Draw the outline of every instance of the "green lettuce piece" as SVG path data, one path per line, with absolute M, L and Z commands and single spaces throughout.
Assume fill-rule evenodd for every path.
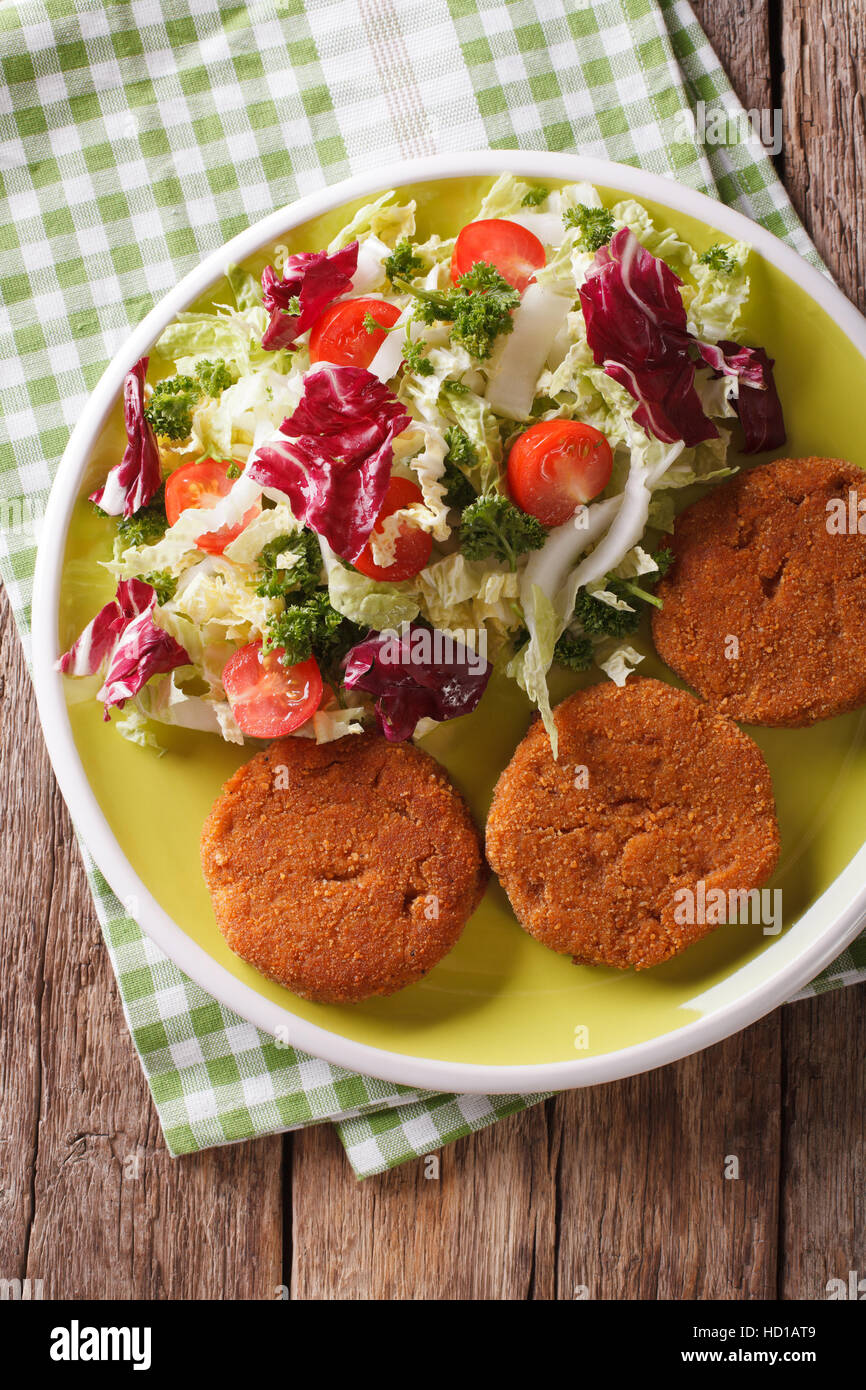
M 218 458 L 235 457 L 237 443 L 251 444 L 270 436 L 294 409 L 301 394 L 301 380 L 300 376 L 282 377 L 267 364 L 259 370 L 249 370 L 216 399 L 203 401 L 193 414 L 193 440 L 197 450 L 206 455 Z
M 439 264 L 446 260 L 450 263 L 457 237 L 442 239 L 435 232 L 426 242 L 415 245 L 413 250 L 424 262 L 427 271 L 435 264 Z
M 116 558 L 102 564 L 118 579 L 141 577 L 153 572 L 164 572 L 176 578 L 199 560 L 200 554 L 194 542 L 172 536 L 170 529 L 162 539 L 152 544 L 139 547 L 131 546 L 117 553 Z
M 496 648 L 500 647 L 507 634 L 523 624 L 518 604 L 519 576 L 501 565 L 480 561 L 468 561 L 462 553 L 456 552 L 431 564 L 418 575 L 415 582 L 422 614 L 435 627 L 447 630 L 475 631 L 485 627 Z
M 659 490 L 651 496 L 648 512 L 648 526 L 667 533 L 673 533 L 676 511 L 675 499 L 672 492 L 665 490 Z
M 213 313 L 181 314 L 177 321 L 168 326 L 157 341 L 156 350 L 161 356 L 174 360 L 189 357 L 220 357 L 244 370 L 248 368 L 253 327 L 239 314 L 224 315 Z M 261 327 L 263 333 L 267 323 L 263 321 Z
M 205 681 L 213 698 L 222 698 L 223 692 L 221 680 L 223 668 L 242 642 L 227 640 L 223 627 L 215 623 L 201 626 L 183 614 L 166 608 L 158 608 L 154 615 L 155 621 L 184 647 L 189 657 L 194 673 Z
M 243 743 L 244 739 L 226 699 L 188 693 L 179 684 L 178 671 L 150 680 L 134 699 L 140 714 L 159 723 L 221 735 L 228 742 Z
M 226 277 L 235 299 L 238 310 L 241 311 L 263 305 L 263 295 L 260 281 L 249 272 L 238 265 L 230 265 L 226 272 Z
M 691 246 L 680 238 L 672 228 L 664 226 L 660 228 L 656 227 L 647 209 L 634 200 L 625 200 L 614 205 L 612 211 L 617 225 L 628 225 L 642 245 L 653 255 L 663 260 L 679 275 L 692 271 L 697 259 L 696 254 Z
M 658 484 L 659 489 L 678 489 L 696 483 L 718 481 L 735 473 L 737 469 L 726 464 L 730 435 L 722 428 L 717 438 L 704 441 L 693 449 L 686 449 L 669 465 L 660 478 Z
M 595 662 L 618 687 L 624 686 L 638 664 L 644 660 L 644 655 L 627 643 L 607 642 L 598 645 L 595 654 Z
M 137 708 L 133 705 L 128 704 L 123 718 L 115 720 L 115 729 L 126 740 L 140 747 L 154 749 L 160 757 L 166 751 L 151 728 L 151 721 Z
M 380 631 L 384 629 L 398 629 L 403 622 L 410 622 L 418 615 L 419 607 L 408 586 L 403 583 L 385 583 L 371 579 L 345 567 L 337 561 L 327 565 L 329 597 L 332 607 L 358 625 Z
M 294 732 L 294 736 L 314 739 L 319 744 L 331 742 L 350 735 L 363 733 L 365 718 L 369 719 L 371 711 L 363 703 L 343 708 L 334 697 L 324 704 L 302 725 Z
M 745 243 L 735 242 L 725 247 L 726 258 L 732 269 L 718 270 L 697 260 L 690 270 L 698 288 L 688 304 L 689 329 L 700 339 L 714 343 L 726 339 L 735 340 L 741 331 L 741 312 L 750 292 L 750 280 L 746 270 L 750 249 Z
M 553 604 L 541 588 L 534 585 L 531 590 L 533 611 L 532 624 L 534 630 L 528 643 L 516 654 L 507 667 L 507 674 L 517 682 L 538 709 L 550 739 L 553 757 L 558 757 L 558 736 L 551 708 L 547 680 L 547 673 L 552 663 L 555 645 L 561 629 L 561 623 Z
M 293 534 L 301 528 L 295 519 L 288 503 L 281 503 L 272 508 L 266 508 L 245 527 L 238 537 L 226 546 L 223 553 L 226 558 L 234 563 L 251 565 L 255 562 L 266 544 L 280 536 Z
M 243 643 L 265 635 L 269 621 L 280 609 L 280 599 L 258 596 L 254 587 L 258 573 L 251 567 L 229 562 L 223 557 L 209 556 L 185 572 L 171 605 L 163 605 L 162 612 L 171 611 L 185 615 L 201 628 L 214 624 L 224 628 L 226 639 Z
M 487 401 L 458 383 L 445 381 L 440 391 L 439 398 L 440 408 L 463 430 L 478 454 L 478 466 L 466 474 L 479 493 L 490 491 L 499 480 L 502 449 L 497 421 Z
M 261 340 L 269 321 L 269 315 L 260 302 L 256 302 L 243 309 L 233 309 L 227 306 L 218 306 L 214 312 L 181 313 L 175 322 L 166 327 L 157 342 L 155 351 L 161 356 L 172 360 L 177 364 L 191 365 L 197 358 L 221 358 L 241 376 L 261 366 L 283 373 L 291 368 L 293 354 L 289 351 L 269 352 L 262 348 Z
M 510 174 L 504 173 L 498 177 L 484 198 L 478 211 L 476 220 L 504 217 L 523 211 L 523 200 L 531 190 L 531 185 Z
M 356 240 L 361 240 L 373 234 L 392 248 L 399 240 L 406 238 L 411 239 L 414 234 L 416 203 L 412 201 L 406 204 L 394 203 L 397 194 L 392 190 L 383 194 L 373 202 L 362 207 L 331 241 L 328 247 L 329 254 L 333 254 Z

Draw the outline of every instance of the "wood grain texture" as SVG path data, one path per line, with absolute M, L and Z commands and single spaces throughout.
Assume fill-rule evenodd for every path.
M 779 1017 L 775 1015 L 715 1047 L 666 1068 L 605 1086 L 564 1095 L 555 1101 L 553 1120 L 559 1154 L 557 1296 L 572 1299 L 584 1288 L 591 1299 L 742 1299 L 775 1297 L 781 1055 Z
M 825 1298 L 828 1280 L 840 1278 L 847 1283 L 850 1270 L 866 1281 L 866 1127 L 863 1120 L 863 1105 L 866 1094 L 866 1013 L 863 986 L 856 986 L 789 1006 L 782 1014 L 785 1076 L 782 1154 L 784 1179 L 780 1238 L 779 1297 L 790 1299 Z
M 291 1280 L 292 1297 L 301 1299 L 498 1300 L 550 1299 L 555 1296 L 556 1200 L 556 1148 L 552 1143 L 542 1104 L 442 1150 L 438 1155 L 438 1176 L 424 1176 L 429 1166 L 424 1160 L 407 1163 L 387 1174 L 361 1182 L 355 1181 L 333 1129 L 321 1125 L 292 1135 L 293 1238 Z
M 771 6 L 765 0 L 697 0 L 692 0 L 692 7 L 713 48 L 721 60 L 734 89 L 746 109 L 772 106 L 774 58 L 771 30 Z
M 778 1014 L 714 1048 L 665 1069 L 602 1087 L 568 1093 L 441 1152 L 439 1181 L 426 1177 L 423 1159 L 358 1185 L 347 1171 L 344 1156 L 332 1133 L 321 1127 L 293 1135 L 293 1297 L 305 1299 L 739 1299 L 775 1297 L 779 1206 L 781 1022 Z
M 4 886 L 0 940 L 0 1278 L 25 1278 L 34 1202 L 33 1179 L 42 1099 L 41 1032 L 45 953 L 54 869 L 51 848 L 54 838 L 52 801 L 42 794 L 49 772 L 33 700 L 22 697 L 22 658 L 5 594 L 0 593 L 0 792 L 2 812 L 0 823 L 0 881 Z
M 863 90 L 866 73 L 866 0 L 837 3 L 832 0 L 781 0 L 782 96 L 784 142 L 782 155 L 786 186 L 818 249 L 844 289 L 861 310 L 866 309 L 866 201 L 864 197 L 864 168 L 866 164 L 866 125 Z
M 169 1158 L 127 1028 L 66 810 L 54 784 L 40 736 L 34 700 L 4 593 L 0 633 L 0 751 L 4 797 L 4 833 L 0 838 L 0 879 L 5 887 L 2 944 L 2 1118 L 0 1128 L 0 1277 L 42 1279 L 45 1298 L 272 1298 L 281 1280 L 282 1240 L 281 1139 L 275 1137 L 178 1160 Z

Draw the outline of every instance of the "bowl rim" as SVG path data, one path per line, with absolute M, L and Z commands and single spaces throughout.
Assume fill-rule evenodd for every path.
M 82 477 L 94 445 L 131 366 L 150 349 L 164 327 L 222 276 L 228 263 L 241 261 L 306 221 L 356 199 L 405 184 L 508 173 L 536 179 L 583 180 L 668 206 L 752 247 L 801 286 L 834 319 L 855 349 L 866 359 L 866 320 L 834 284 L 773 234 L 739 212 L 667 177 L 595 157 L 521 150 L 490 150 L 431 156 L 385 164 L 310 193 L 260 219 L 209 254 L 160 299 L 127 338 L 105 370 L 76 423 L 56 474 L 40 531 L 32 603 L 33 678 L 44 737 L 58 783 L 80 838 L 105 878 L 143 930 L 185 974 L 230 1009 L 267 1033 L 287 1036 L 291 1045 L 336 1065 L 399 1084 L 433 1090 L 498 1094 L 570 1089 L 614 1080 L 662 1066 L 705 1048 L 751 1024 L 794 995 L 838 955 L 860 930 L 866 917 L 866 846 L 860 849 L 824 893 L 785 935 L 815 921 L 815 937 L 768 978 L 748 980 L 750 971 L 767 953 L 737 970 L 705 1000 L 741 975 L 747 988 L 733 1000 L 720 1000 L 699 1018 L 650 1039 L 595 1056 L 565 1061 L 508 1065 L 457 1062 L 396 1052 L 347 1038 L 291 1013 L 237 978 L 184 932 L 156 901 L 123 854 L 91 788 L 74 743 L 61 678 L 54 666 L 58 653 L 57 621 L 66 534 Z M 821 903 L 841 888 L 845 904 Z

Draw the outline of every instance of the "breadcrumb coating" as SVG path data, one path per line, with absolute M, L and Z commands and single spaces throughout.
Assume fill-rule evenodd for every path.
M 233 952 L 298 995 L 322 1002 L 347 1003 L 394 992 L 420 979 L 453 947 L 483 894 L 487 876 L 478 834 L 465 803 L 441 766 L 413 744 L 390 744 L 379 734 L 370 732 L 322 745 L 298 737 L 278 740 L 242 767 L 226 783 L 205 824 L 201 842 L 202 864 L 219 927 Z
M 866 535 L 846 526 L 850 490 L 866 499 L 866 473 L 842 460 L 812 457 L 776 461 L 743 473 L 713 491 L 677 517 L 672 545 L 675 562 L 656 592 L 664 607 L 653 615 L 653 637 L 660 656 L 689 685 L 727 715 L 746 722 L 778 726 L 804 726 L 848 711 L 866 703 Z M 828 527 L 828 501 L 836 511 L 843 502 L 846 528 L 841 534 Z
M 678 921 L 678 890 L 747 890 L 761 886 L 773 872 L 780 846 L 770 774 L 759 749 L 735 724 L 689 694 L 652 679 L 630 680 L 622 689 L 606 681 L 569 697 L 553 711 L 559 736 L 559 758 L 554 762 L 548 736 L 539 720 L 532 725 L 497 783 L 487 825 L 486 852 L 523 927 L 543 944 L 582 963 L 641 969 L 666 961 L 715 928 L 703 921 Z

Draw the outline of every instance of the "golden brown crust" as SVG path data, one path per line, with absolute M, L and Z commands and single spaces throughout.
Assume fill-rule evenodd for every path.
M 389 744 L 380 734 L 370 732 L 322 745 L 298 737 L 279 740 L 239 769 L 225 785 L 203 828 L 201 844 L 203 872 L 212 896 L 217 922 L 232 951 L 300 996 L 323 1002 L 344 1003 L 389 994 L 421 978 L 453 947 L 483 894 L 487 876 L 477 833 L 466 805 L 441 766 L 412 744 Z
M 668 960 L 714 928 L 701 921 L 678 923 L 678 890 L 747 889 L 759 887 L 771 875 L 780 849 L 770 773 L 757 746 L 731 722 L 689 694 L 652 679 L 630 681 L 621 690 L 608 682 L 571 695 L 554 710 L 559 739 L 558 761 L 552 758 L 549 738 L 540 721 L 533 723 L 497 784 L 487 825 L 486 851 L 524 928 L 548 947 L 585 963 L 642 969 Z
M 683 512 L 677 520 L 672 545 L 676 562 L 657 590 L 664 607 L 653 616 L 653 634 L 658 653 L 679 676 L 726 715 L 751 723 L 800 727 L 850 710 L 866 703 L 866 534 L 828 532 L 828 500 L 847 500 L 852 487 L 866 499 L 866 473 L 841 460 L 814 458 L 777 460 L 737 476 Z

